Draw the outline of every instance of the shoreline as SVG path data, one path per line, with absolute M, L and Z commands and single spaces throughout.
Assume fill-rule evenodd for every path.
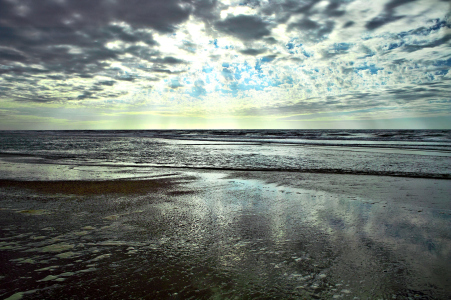
M 157 170 L 178 170 L 184 172 L 196 171 L 229 172 L 260 172 L 277 173 L 286 172 L 290 173 L 323 174 L 352 175 L 374 176 L 404 178 L 415 178 L 430 179 L 451 180 L 451 173 L 444 174 L 442 173 L 420 173 L 410 172 L 388 171 L 365 171 L 355 170 L 333 169 L 322 169 L 318 168 L 312 169 L 267 168 L 240 168 L 218 167 L 204 167 L 182 166 L 160 165 L 145 165 L 123 164 L 77 164 L 65 163 L 37 162 L 6 162 L 5 167 L 10 168 L 8 165 L 12 166 L 21 164 L 33 166 L 45 167 L 50 169 L 67 168 L 66 171 L 70 171 L 74 168 L 98 168 L 108 169 L 111 171 L 123 169 L 132 168 L 139 170 L 147 170 L 151 173 Z M 96 178 L 81 178 L 76 180 L 40 179 L 22 179 L 16 181 L 46 181 L 52 182 L 57 181 L 103 181 Z M 138 176 L 123 178 L 117 177 L 113 179 L 109 178 L 105 180 L 129 180 L 138 179 Z M 0 180 L 8 180 L 15 181 L 17 180 L 9 178 L 0 178 Z M 169 176 L 163 174 L 154 176 Z M 151 176 L 143 176 L 146 177 L 153 177 Z
M 177 173 L 163 172 L 151 175 L 151 169 L 146 176 L 120 177 L 101 179 L 96 178 L 69 180 L 58 180 L 0 179 L 0 188 L 12 188 L 25 189 L 42 194 L 55 194 L 87 196 L 116 194 L 117 195 L 144 195 L 149 192 L 156 191 L 170 191 L 177 195 L 177 190 L 181 184 L 193 184 L 209 174 L 221 174 L 222 177 L 231 179 L 238 178 L 246 180 L 258 180 L 266 183 L 289 187 L 343 194 L 350 194 L 361 197 L 382 198 L 386 195 L 396 195 L 398 201 L 415 203 L 418 199 L 432 199 L 437 198 L 441 195 L 451 194 L 451 185 L 449 185 L 448 178 L 433 178 L 398 176 L 385 176 L 370 174 L 348 173 L 330 173 L 304 172 L 288 170 L 279 171 L 206 169 L 202 168 L 197 169 L 169 168 L 167 169 L 177 169 Z M 451 210 L 451 204 L 443 200 L 441 208 Z M 154 168 L 159 171 L 165 168 Z

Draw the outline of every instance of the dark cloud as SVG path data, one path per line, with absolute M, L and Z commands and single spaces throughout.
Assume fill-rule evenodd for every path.
M 290 23 L 287 28 L 288 31 L 295 29 L 299 30 L 303 35 L 303 40 L 316 41 L 322 40 L 326 38 L 328 34 L 332 32 L 335 26 L 335 22 L 330 20 L 326 21 L 323 23 L 313 21 L 307 17 L 305 17 L 298 21 Z
M 215 25 L 216 30 L 236 37 L 244 41 L 251 40 L 261 39 L 266 36 L 270 35 L 270 31 L 267 27 L 268 25 L 260 18 L 256 16 L 239 15 L 237 16 L 227 17 L 225 20 L 216 22 Z
M 116 76 L 115 79 L 117 80 L 124 81 L 128 81 L 130 82 L 136 80 L 136 77 L 132 75 L 122 75 L 120 76 Z
M 5 96 L 13 100 L 23 102 L 36 102 L 41 103 L 58 102 L 70 100 L 79 100 L 112 98 L 127 94 L 127 91 L 113 91 L 110 87 L 114 85 L 117 81 L 110 80 L 98 81 L 94 81 L 90 83 L 83 82 L 71 83 L 65 81 L 66 77 L 58 75 L 48 75 L 31 77 L 27 75 L 5 75 L 1 91 L 5 91 L 5 93 L 0 93 L 0 95 Z M 62 98 L 53 94 L 56 89 L 60 89 L 66 91 L 70 91 L 72 95 L 66 98 Z M 53 79 L 50 81 L 45 81 L 45 83 L 39 83 L 43 79 Z
M 100 62 L 109 59 L 116 59 L 125 52 L 144 56 L 150 53 L 141 53 L 132 47 L 120 50 L 112 50 L 105 47 L 108 42 L 120 40 L 125 43 L 144 43 L 151 47 L 157 45 L 148 29 L 152 29 L 165 33 L 173 32 L 177 25 L 187 20 L 191 13 L 202 11 L 204 15 L 216 5 L 214 1 L 154 0 L 150 1 L 128 0 L 118 0 L 114 1 L 104 0 L 95 1 L 81 0 L 56 1 L 50 0 L 42 0 L 38 1 L 26 0 L 10 1 L 0 0 L 0 58 L 4 64 L 10 61 L 19 61 L 30 64 L 40 64 L 51 71 L 61 71 L 69 73 L 80 73 L 94 71 L 92 67 L 87 69 L 83 66 L 91 64 L 97 65 L 97 71 L 103 70 L 105 66 Z
M 338 97 L 333 96 L 321 97 L 314 97 L 308 98 L 303 101 L 294 103 L 287 103 L 280 105 L 258 108 L 242 110 L 240 113 L 244 115 L 288 115 L 310 113 L 321 113 L 335 111 L 340 111 L 352 109 L 358 109 L 375 107 L 381 104 L 373 101 L 371 93 L 357 92 L 352 95 L 353 99 L 347 99 L 346 95 L 342 95 Z
M 423 26 L 407 32 L 403 32 L 398 35 L 402 36 L 408 35 L 410 34 L 420 36 L 425 36 L 430 34 L 431 33 L 441 30 L 446 27 L 451 29 L 451 22 L 445 18 L 445 20 L 437 19 L 430 20 L 431 24 L 431 25 L 427 27 Z
M 236 113 L 240 115 L 266 115 L 270 116 L 285 115 L 290 115 L 282 120 L 296 120 L 302 117 L 295 115 L 297 114 L 333 113 L 348 112 L 370 111 L 376 109 L 391 107 L 395 104 L 405 108 L 422 107 L 429 101 L 449 101 L 450 83 L 451 79 L 445 79 L 440 82 L 427 82 L 415 86 L 391 87 L 370 92 L 354 92 L 337 96 L 314 97 L 305 99 L 304 101 L 288 103 L 251 109 L 245 109 Z M 425 106 L 425 110 L 429 109 Z
M 239 52 L 243 54 L 248 55 L 254 56 L 265 53 L 268 50 L 264 49 L 255 49 L 249 48 L 251 49 L 240 50 Z
M 97 30 L 86 30 L 82 33 L 66 28 L 42 28 L 36 29 L 18 28 L 10 29 L 16 33 L 14 37 L 0 37 L 0 46 L 6 46 L 11 47 L 10 53 L 21 53 L 13 57 L 9 56 L 9 61 L 19 60 L 26 64 L 42 65 L 43 69 L 49 72 L 80 73 L 88 73 L 91 71 L 97 72 L 105 67 L 104 60 L 116 58 L 118 53 L 105 48 L 105 43 L 108 42 L 108 38 L 101 40 L 92 34 Z M 21 71 L 31 71 L 23 67 Z M 8 65 L 3 56 L 2 62 Z M 10 72 L 17 72 L 17 69 L 11 69 Z M 5 28 L 1 28 L 0 31 L 5 31 Z M 37 35 L 40 41 L 35 40 Z
M 135 61 L 135 58 L 139 58 L 141 60 L 145 60 L 150 62 L 153 59 L 155 59 L 161 56 L 163 54 L 158 51 L 149 47 L 140 45 L 133 45 L 128 47 L 124 49 L 113 51 L 118 55 L 126 54 L 130 54 L 134 57 L 132 58 L 128 58 L 131 62 Z M 126 61 L 126 59 L 122 58 L 123 61 Z
M 316 0 L 301 1 L 293 0 L 287 0 L 279 2 L 270 2 L 259 10 L 266 15 L 275 15 L 276 19 L 278 23 L 284 23 L 288 21 L 291 16 L 302 14 L 307 15 L 307 14 L 312 15 L 312 8 L 320 1 Z
M 432 48 L 440 46 L 444 44 L 448 44 L 451 39 L 451 34 L 447 34 L 441 38 L 431 42 L 427 42 L 422 44 L 415 44 L 405 45 L 403 49 L 407 52 L 412 52 L 420 50 L 426 48 Z
M 157 42 L 153 39 L 152 35 L 147 32 L 138 30 L 134 30 L 130 28 L 127 28 L 116 25 L 110 25 L 100 32 L 102 35 L 100 38 L 111 40 L 119 40 L 130 43 L 143 42 L 148 45 L 151 46 L 157 45 Z
M 162 64 L 166 64 L 173 65 L 187 63 L 183 60 L 179 59 L 169 56 L 170 57 L 158 58 L 151 61 L 157 63 Z
M 289 60 L 298 63 L 296 62 L 300 62 L 304 61 L 304 60 L 298 57 L 288 57 L 290 58 L 286 58 Z
M 46 78 L 52 80 L 59 81 L 67 79 L 67 77 L 66 76 L 58 75 L 47 75 Z
M 143 32 L 117 26 L 106 25 L 104 28 L 84 28 L 82 32 L 66 28 L 13 29 L 17 33 L 14 39 L 9 37 L 5 40 L 4 38 L 0 38 L 0 44 L 6 44 L 14 49 L 9 52 L 21 53 L 13 58 L 28 64 L 40 65 L 49 72 L 62 72 L 68 74 L 94 74 L 106 69 L 109 65 L 104 62 L 107 60 L 118 60 L 120 55 L 127 53 L 131 54 L 138 58 L 148 58 L 155 54 L 147 47 L 133 46 L 123 49 L 118 49 L 114 50 L 106 48 L 107 42 L 120 40 L 126 43 L 130 43 L 143 42 L 150 46 L 156 44 L 151 35 Z M 39 36 L 39 41 L 35 41 L 35 35 Z M 34 31 L 28 35 L 27 31 Z
M 26 61 L 26 56 L 14 49 L 11 49 L 2 47 L 1 49 L 0 47 L 0 63 L 6 63 L 10 61 L 16 61 L 21 62 Z
M 293 28 L 297 28 L 303 30 L 311 30 L 320 28 L 320 27 L 319 23 L 313 21 L 308 18 L 304 18 L 296 22 L 290 23 L 289 27 L 288 28 L 289 30 Z
M 87 79 L 94 78 L 94 75 L 92 74 L 79 74 L 78 77 Z
M 270 54 L 272 55 L 267 55 L 261 58 L 262 61 L 267 62 L 271 62 L 278 56 L 275 54 Z
M 416 0 L 393 0 L 391 1 L 385 5 L 384 9 L 387 11 L 391 11 L 391 12 L 396 8 L 402 5 L 413 2 L 418 1 Z
M 149 69 L 153 72 L 161 73 L 172 74 L 179 74 L 185 72 L 183 71 L 173 71 L 169 69 L 155 68 L 153 68 Z
M 403 31 L 393 36 L 393 40 L 388 44 L 386 46 L 387 50 L 399 49 L 405 52 L 414 52 L 426 48 L 431 48 L 438 47 L 449 44 L 451 38 L 451 34 L 446 33 L 447 28 L 451 28 L 451 24 L 447 20 L 435 19 L 429 21 L 429 26 L 423 26 L 407 31 Z
M 346 22 L 343 26 L 343 28 L 347 28 L 352 26 L 356 23 L 353 21 L 350 21 Z
M 217 10 L 218 6 L 218 1 L 216 0 L 197 0 L 193 2 L 195 3 L 194 8 L 193 15 L 199 17 L 203 20 L 210 20 L 217 19 L 220 11 Z
M 194 43 L 187 41 L 183 41 L 183 46 L 181 47 L 180 48 L 186 51 L 191 53 L 195 53 L 197 49 L 198 46 Z
M 273 45 L 271 44 L 276 44 L 277 42 L 278 41 L 274 38 L 272 37 L 268 37 L 263 39 L 266 43 Z
M 417 0 L 392 0 L 384 6 L 384 10 L 381 14 L 374 18 L 365 25 L 366 29 L 373 30 L 378 28 L 389 23 L 396 21 L 404 17 L 405 16 L 395 16 L 394 13 L 394 9 L 398 7 L 411 2 L 415 2 Z
M 109 86 L 113 86 L 116 82 L 117 81 L 111 80 L 107 81 L 104 81 L 98 82 L 98 84 L 103 85 Z
M 93 95 L 93 92 L 87 91 L 84 92 L 76 98 L 79 100 L 90 99 L 97 99 L 97 97 Z
M 171 67 L 187 62 L 175 57 L 167 56 L 154 49 L 158 45 L 150 31 L 157 31 L 161 33 L 174 33 L 178 25 L 193 15 L 206 21 L 216 19 L 217 12 L 217 0 L 153 0 L 149 1 L 133 0 L 68 0 L 64 1 L 46 0 L 20 0 L 14 1 L 0 0 L 0 62 L 3 66 L 0 70 L 0 74 L 14 74 L 14 82 L 22 75 L 46 75 L 48 79 L 59 80 L 74 78 L 93 78 L 98 75 L 108 76 L 116 80 L 132 81 L 138 78 L 133 74 L 121 74 L 109 65 L 112 60 L 126 64 L 139 64 L 146 60 L 150 66 L 137 68 L 150 73 L 165 74 L 176 74 L 182 72 Z M 95 90 L 91 89 L 80 94 L 77 99 L 96 98 Z M 53 97 L 40 97 L 36 94 L 34 99 L 38 102 L 54 101 Z M 115 81 L 111 80 L 98 83 L 104 86 L 113 85 Z M 120 46 L 109 47 L 108 43 L 118 41 Z
M 270 17 L 272 21 L 271 26 L 266 26 L 266 28 L 273 28 L 279 24 L 287 24 L 287 31 L 298 30 L 301 34 L 301 40 L 306 41 L 317 41 L 324 40 L 333 30 L 336 22 L 332 19 L 345 15 L 346 11 L 346 6 L 353 1 L 343 0 L 332 0 L 325 6 L 318 4 L 323 1 L 317 0 L 284 0 L 280 1 L 269 1 L 262 4 L 260 3 L 256 4 L 255 1 L 245 1 L 239 5 L 246 5 L 256 9 L 259 15 L 266 17 Z M 344 28 L 352 26 L 354 22 L 350 21 L 345 24 Z M 273 40 L 270 42 L 274 43 L 277 41 Z
M 240 5 L 246 6 L 254 8 L 257 8 L 261 6 L 261 1 L 259 0 L 245 0 L 240 3 Z
M 387 89 L 386 94 L 393 96 L 391 102 L 395 102 L 401 104 L 411 103 L 422 100 L 427 100 L 427 101 L 439 99 L 449 99 L 450 89 L 450 79 L 442 79 L 442 81 L 438 83 L 436 82 L 427 82 L 417 85 L 418 86 L 400 88 L 396 87 L 392 87 Z
M 8 23 L 20 26 L 26 26 L 54 28 L 62 26 L 68 26 L 79 29 L 90 26 L 95 27 L 101 27 L 110 22 L 118 22 L 123 21 L 134 27 L 141 27 L 152 28 L 161 32 L 173 32 L 176 25 L 187 20 L 193 9 L 193 5 L 185 1 L 173 0 L 154 0 L 150 1 L 132 0 L 123 1 L 119 0 L 114 1 L 104 0 L 93 1 L 89 0 L 72 0 L 64 1 L 42 0 L 38 1 L 30 0 L 26 0 L 10 1 L 2 0 L 0 4 L 0 19 L 8 21 Z
M 334 1 L 330 2 L 326 8 L 324 13 L 328 16 L 331 17 L 337 17 L 341 16 L 345 14 L 345 11 L 343 10 L 339 10 L 340 6 L 341 8 L 341 3 L 337 1 L 333 2 Z
M 374 18 L 364 26 L 369 30 L 373 30 L 378 28 L 389 23 L 396 21 L 404 17 L 405 16 L 394 16 L 391 14 L 384 14 L 378 16 Z
M 319 51 L 323 59 L 329 59 L 335 57 L 335 56 L 348 53 L 349 51 L 353 46 L 352 44 L 344 43 L 336 43 L 332 45 L 327 49 L 321 50 Z
M 402 58 L 400 59 L 396 59 L 391 61 L 391 64 L 396 65 L 401 65 L 407 63 L 405 62 L 409 62 L 406 59 Z
M 301 16 L 308 18 L 316 15 L 320 15 L 322 20 L 327 20 L 331 18 L 343 16 L 346 13 L 345 8 L 351 1 L 343 0 L 335 0 L 329 1 L 328 5 L 324 8 L 315 6 L 322 1 L 318 0 L 285 0 L 283 1 L 269 1 L 264 5 L 259 8 L 259 10 L 263 15 L 274 16 L 277 24 L 283 23 L 287 23 L 292 17 L 297 18 Z

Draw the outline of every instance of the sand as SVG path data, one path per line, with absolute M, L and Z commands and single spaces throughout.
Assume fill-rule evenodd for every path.
M 46 194 L 88 195 L 119 194 L 144 194 L 156 190 L 163 189 L 167 189 L 169 185 L 173 185 L 176 183 L 174 179 L 157 179 L 147 180 L 100 180 L 84 181 L 80 180 L 64 181 L 27 181 L 5 180 L 0 180 L 0 188 L 12 188 L 27 189 L 37 193 Z M 178 178 L 178 180 L 189 180 L 190 178 L 186 177 L 184 178 Z

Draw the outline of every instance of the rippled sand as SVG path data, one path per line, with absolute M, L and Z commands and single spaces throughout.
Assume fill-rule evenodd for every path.
M 7 299 L 68 299 L 72 298 L 111 299 L 137 298 L 156 299 L 292 299 L 418 299 L 426 298 L 445 299 L 451 297 L 451 206 L 449 202 L 451 187 L 448 180 L 369 176 L 272 172 L 181 172 L 156 180 L 89 182 L 76 181 L 52 182 L 24 182 L 2 181 L 0 185 L 0 258 L 1 262 L 0 297 Z

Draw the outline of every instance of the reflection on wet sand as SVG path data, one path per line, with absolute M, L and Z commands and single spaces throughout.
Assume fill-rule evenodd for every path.
M 451 213 L 448 201 L 450 190 L 448 181 L 398 178 L 394 181 L 389 177 L 269 173 L 204 173 L 188 173 L 174 180 L 177 185 L 167 180 L 164 188 L 144 190 L 143 182 L 130 184 L 140 186 L 139 193 L 117 193 L 113 188 L 109 193 L 55 194 L 43 189 L 36 191 L 22 190 L 23 186 L 0 190 L 1 202 L 0 219 L 2 231 L 0 247 L 3 272 L 0 283 L 0 295 L 4 298 L 66 298 L 82 296 L 91 298 L 120 299 L 126 298 L 197 299 L 261 298 L 354 299 L 382 298 L 387 299 L 431 298 L 442 299 L 451 296 L 451 232 Z

